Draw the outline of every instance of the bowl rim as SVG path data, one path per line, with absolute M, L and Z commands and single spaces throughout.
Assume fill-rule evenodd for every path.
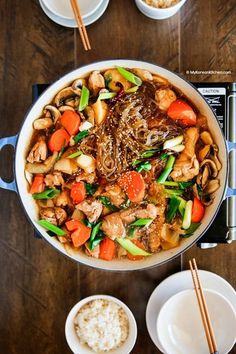
M 187 0 L 179 0 L 179 2 L 174 5 L 172 5 L 166 8 L 157 8 L 148 4 L 143 0 L 134 0 L 140 3 L 147 11 L 153 11 L 155 13 L 162 12 L 164 13 L 170 11 L 168 10 L 173 10 L 177 9 L 184 4 Z
M 30 116 L 32 110 L 37 103 L 48 91 L 52 90 L 52 87 L 62 83 L 79 70 L 83 71 L 85 68 L 88 73 L 92 70 L 94 66 L 98 65 L 102 67 L 106 64 L 106 67 L 114 67 L 118 65 L 125 65 L 126 62 L 128 65 L 138 65 L 138 64 L 146 66 L 150 65 L 156 68 L 156 70 L 161 69 L 181 80 L 195 92 L 208 108 L 216 124 L 220 130 L 225 152 L 228 153 L 226 141 L 225 137 L 220 127 L 220 125 L 216 117 L 214 112 L 204 97 L 193 84 L 179 74 L 160 65 L 150 61 L 122 58 L 114 59 L 100 60 L 87 64 L 82 65 L 77 68 L 72 70 L 61 76 L 51 84 L 49 86 L 28 109 L 25 114 L 22 123 L 20 127 L 15 149 L 14 172 L 16 179 L 16 191 L 20 197 L 20 201 L 23 207 L 27 217 L 33 227 L 42 237 L 46 241 L 55 249 L 70 259 L 78 263 L 84 264 L 93 268 L 111 271 L 132 271 L 148 269 L 161 265 L 177 257 L 188 249 L 202 237 L 206 232 L 213 222 L 218 212 L 224 198 L 226 192 L 227 180 L 229 169 L 228 159 L 225 161 L 226 177 L 222 184 L 222 190 L 219 202 L 213 214 L 209 223 L 205 225 L 201 233 L 196 237 L 182 250 L 181 249 L 176 252 L 177 248 L 173 248 L 173 254 L 158 263 L 148 264 L 143 263 L 139 267 L 138 260 L 136 263 L 136 267 L 123 267 L 120 261 L 119 265 L 113 268 L 109 267 L 109 262 L 103 261 L 103 265 L 99 265 L 95 262 L 91 262 L 91 260 L 77 259 L 72 255 L 68 254 L 67 252 L 52 244 L 44 235 L 40 226 L 36 224 L 34 220 L 28 214 L 27 209 L 24 204 L 24 202 L 19 189 L 17 174 L 17 153 L 19 145 L 19 138 L 22 132 L 22 129 L 27 120 Z
M 69 17 L 64 15 L 59 12 L 57 12 L 56 13 L 55 8 L 51 7 L 47 0 L 42 0 L 43 3 L 50 12 L 55 15 L 62 18 L 63 19 L 70 20 L 74 20 L 73 14 L 71 17 Z M 87 18 L 93 15 L 99 8 L 103 1 L 104 0 L 97 0 L 99 1 L 97 5 L 94 8 L 94 9 L 82 16 L 83 19 Z
M 137 323 L 133 313 L 127 305 L 122 301 L 114 296 L 102 294 L 95 294 L 97 295 L 92 295 L 84 298 L 79 301 L 72 307 L 67 316 L 65 323 L 65 335 L 67 342 L 69 346 L 72 351 L 75 350 L 75 349 L 71 343 L 70 335 L 70 331 L 69 327 L 72 323 L 76 315 L 81 308 L 88 303 L 94 300 L 105 300 L 113 302 L 119 305 L 125 312 L 127 316 L 129 323 L 129 328 L 132 328 L 132 331 L 130 331 L 126 340 L 122 345 L 117 348 L 117 350 L 123 349 L 122 348 L 125 344 L 130 335 L 131 340 L 130 338 L 131 343 L 128 349 L 130 353 L 135 344 L 137 339 Z M 116 354 L 116 350 L 112 349 L 112 353 Z M 81 346 L 81 345 L 78 338 L 78 345 Z M 80 348 L 76 348 L 80 350 L 82 349 Z M 93 353 L 92 350 L 91 353 Z
M 196 297 L 195 290 L 194 288 L 190 289 L 186 289 L 179 292 L 178 292 L 170 297 L 162 306 L 158 314 L 156 321 L 156 332 L 160 343 L 163 349 L 168 353 L 168 351 L 163 342 L 159 334 L 159 330 L 161 326 L 160 319 L 161 316 L 168 307 L 169 304 L 175 300 L 177 300 L 185 295 L 195 294 L 194 295 L 194 297 Z M 212 289 L 207 288 L 203 288 L 203 292 L 213 294 L 217 296 L 215 297 L 221 298 L 230 309 L 233 315 L 235 323 L 236 325 L 236 312 L 233 306 L 228 299 L 217 291 Z M 231 344 L 228 345 L 227 352 L 231 350 L 236 340 L 236 333 L 235 331 L 234 339 Z

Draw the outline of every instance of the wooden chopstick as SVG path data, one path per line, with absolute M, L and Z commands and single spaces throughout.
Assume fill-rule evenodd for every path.
M 85 50 L 91 50 L 91 47 L 87 32 L 85 27 L 83 21 L 80 11 L 79 6 L 77 2 L 77 0 L 70 0 L 71 4 L 77 24 L 81 39 Z
M 190 259 L 189 263 L 192 277 L 196 294 L 200 311 L 203 324 L 208 344 L 209 350 L 211 354 L 215 354 L 218 353 L 214 334 L 208 310 L 201 283 L 199 278 L 197 265 L 194 257 L 193 262 Z

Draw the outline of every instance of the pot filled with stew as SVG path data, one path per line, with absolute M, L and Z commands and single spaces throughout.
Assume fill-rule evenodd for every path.
M 43 93 L 29 111 L 18 136 L 1 139 L 1 146 L 8 144 L 15 145 L 15 181 L 9 184 L 1 181 L 1 187 L 17 191 L 27 215 L 37 231 L 54 247 L 74 260 L 97 268 L 113 270 L 126 270 L 143 269 L 160 264 L 180 254 L 200 238 L 212 223 L 223 199 L 232 191 L 226 187 L 228 171 L 228 154 L 229 146 L 209 105 L 193 86 L 177 75 L 161 67 L 140 61 L 124 60 L 111 60 L 88 65 L 69 73 L 53 84 Z

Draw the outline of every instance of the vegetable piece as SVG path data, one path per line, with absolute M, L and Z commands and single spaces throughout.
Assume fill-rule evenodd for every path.
M 48 148 L 49 146 L 50 151 L 55 152 L 53 151 L 59 152 L 64 144 L 65 148 L 68 145 L 70 138 L 69 134 L 67 133 L 65 129 L 61 128 L 57 130 L 51 135 L 51 136 L 48 143 Z
M 38 220 L 37 222 L 39 225 L 52 232 L 57 236 L 63 236 L 67 233 L 65 231 L 58 227 L 52 224 L 46 220 L 42 219 L 43 220 Z
M 139 260 L 141 260 L 145 257 L 143 256 L 135 256 L 129 252 L 127 252 L 127 258 L 130 260 L 134 261 Z M 141 249 L 145 250 L 145 247 L 144 246 L 139 240 L 135 239 L 131 241 L 135 244 L 135 245 Z
M 80 125 L 79 130 L 82 131 L 87 131 L 94 126 L 93 125 L 93 124 L 87 120 L 88 121 L 85 121 Z
M 79 228 L 81 223 L 79 220 L 76 220 L 72 219 L 70 220 L 65 223 L 68 230 L 70 231 L 74 231 L 74 230 Z
M 178 153 L 178 152 L 182 152 L 185 148 L 185 145 L 181 144 L 175 146 L 171 148 L 170 149 L 170 150 Z
M 117 207 L 112 204 L 109 198 L 110 197 L 104 196 L 100 196 L 99 199 L 103 205 L 107 207 L 109 210 L 113 211 L 117 211 L 118 209 Z
M 115 92 L 101 92 L 99 95 L 98 99 L 101 100 L 110 99 L 116 96 L 118 94 Z
M 139 172 L 143 171 L 147 171 L 151 170 L 152 166 L 150 162 L 146 161 L 142 162 L 137 165 L 137 171 Z
M 166 218 L 167 223 L 171 223 L 176 214 L 180 204 L 180 200 L 177 198 L 176 197 L 172 197 L 170 200 L 170 204 L 169 202 Z
M 130 88 L 125 91 L 125 93 L 133 93 L 137 92 L 137 91 L 139 88 L 139 86 L 134 86 Z
M 130 240 L 126 238 L 118 238 L 116 239 L 118 243 L 132 255 L 135 256 L 147 256 L 152 255 L 149 253 L 137 246 Z
M 137 76 L 132 73 L 121 67 L 117 67 L 118 72 L 127 80 L 132 83 L 136 85 L 137 86 L 141 86 L 142 82 L 142 80 Z
M 85 199 L 86 193 L 85 185 L 84 182 L 80 181 L 73 184 L 72 185 L 70 193 L 70 195 L 72 199 L 74 204 L 77 204 L 81 202 Z
M 168 116 L 173 119 L 176 120 L 180 120 L 184 125 L 191 126 L 196 125 L 196 115 L 191 106 L 184 101 L 180 99 L 178 99 L 172 103 L 169 108 L 167 112 Z
M 88 104 L 89 98 L 89 94 L 90 94 L 88 89 L 87 87 L 83 85 L 82 88 L 80 100 L 79 106 L 78 110 L 81 111 L 83 111 L 86 107 Z
M 175 157 L 172 155 L 170 155 L 168 159 L 165 167 L 161 174 L 158 178 L 157 181 L 158 183 L 162 183 L 165 182 L 171 171 L 172 171 L 175 160 Z
M 59 153 L 58 154 L 56 161 L 57 161 L 61 158 L 63 153 L 64 153 L 65 147 L 65 142 L 64 140 L 63 145 Z
M 144 180 L 141 174 L 135 171 L 129 171 L 122 174 L 118 181 L 119 186 L 125 191 L 131 201 L 137 203 L 141 201 L 143 199 L 145 191 L 145 185 Z
M 141 156 L 143 158 L 149 158 L 153 156 L 159 152 L 159 149 L 151 149 L 153 150 L 148 150 L 143 152 Z
M 71 175 L 76 172 L 77 172 L 78 168 L 78 167 L 75 161 L 67 158 L 61 158 L 60 160 L 56 162 L 54 166 L 54 170 L 60 171 L 64 173 L 70 174 Z
M 164 192 L 168 194 L 170 196 L 178 196 L 183 194 L 183 190 L 175 189 L 169 189 L 165 188 Z
M 82 153 L 82 151 L 77 151 L 77 152 L 70 154 L 72 155 L 67 156 L 67 158 L 72 159 L 81 155 Z
M 115 68 L 107 70 L 104 74 L 105 82 L 107 83 L 107 87 L 112 91 L 115 92 L 119 92 L 121 88 L 122 87 L 125 91 L 131 87 L 131 83 L 124 78 L 118 71 L 116 68 Z
M 31 184 L 30 191 L 28 191 L 32 194 L 39 193 L 43 192 L 45 187 L 44 180 L 44 176 L 41 174 L 37 174 L 34 178 L 32 185 Z
M 70 135 L 74 135 L 78 133 L 80 124 L 81 122 L 80 116 L 75 112 L 70 110 L 66 110 L 61 117 L 61 124 L 67 131 Z
M 93 195 L 97 190 L 99 186 L 98 184 L 92 184 L 86 183 L 85 186 L 87 195 Z
M 97 125 L 100 125 L 106 118 L 109 112 L 109 108 L 105 101 L 103 100 L 98 99 L 92 106 L 92 107 L 94 111 L 94 117 Z
M 76 143 L 83 139 L 83 138 L 88 136 L 89 135 L 89 131 L 88 130 L 84 130 L 84 131 L 79 132 L 77 135 L 73 137 L 73 139 Z
M 178 208 L 180 213 L 183 218 L 184 214 L 184 213 L 186 205 L 187 202 L 182 198 L 178 196 L 179 197 L 175 197 L 180 201 L 179 208 Z
M 75 231 L 71 234 L 71 237 L 74 247 L 78 248 L 79 247 L 83 245 L 90 237 L 91 232 L 91 228 L 84 225 L 82 222 L 78 221 L 79 225 Z
M 205 208 L 201 201 L 196 197 L 195 197 L 193 201 L 192 214 L 191 220 L 193 223 L 197 223 L 201 221 L 205 213 Z
M 100 227 L 102 223 L 103 222 L 99 222 L 93 227 L 91 235 L 89 242 L 89 248 L 92 250 L 101 242 L 104 237 L 104 235 L 102 231 L 101 232 Z
M 165 186 L 178 187 L 183 190 L 185 190 L 187 188 L 192 186 L 194 182 L 190 181 L 184 182 L 166 181 L 161 183 L 162 184 Z
M 39 193 L 35 193 L 32 195 L 35 200 L 46 199 L 46 200 L 51 199 L 52 199 L 60 194 L 60 191 L 54 188 L 49 189 L 42 191 L 44 192 Z
M 182 228 L 186 230 L 190 227 L 191 223 L 191 219 L 192 211 L 193 202 L 190 200 L 188 201 L 187 201 L 184 213 L 183 219 Z
M 185 231 L 185 234 L 182 234 L 181 237 L 186 238 L 190 237 L 197 229 L 201 224 L 202 223 L 191 223 L 190 227 Z
M 100 249 L 99 258 L 103 259 L 104 260 L 110 261 L 114 258 L 116 250 L 116 247 L 115 242 L 108 237 L 106 237 L 101 241 L 100 245 Z
M 182 143 L 183 139 L 183 135 L 179 135 L 181 136 L 178 136 L 174 138 L 167 140 L 165 142 L 163 146 L 163 148 L 164 150 L 173 148 L 174 147 Z
M 77 160 L 76 161 L 79 167 L 83 169 L 85 172 L 90 173 L 94 172 L 96 167 L 96 161 L 93 156 L 82 154 L 77 158 Z
M 163 182 L 158 182 L 160 183 L 164 185 L 164 186 L 179 187 L 179 183 L 174 181 L 167 181 Z
M 169 155 L 166 153 L 161 155 L 160 156 L 160 160 L 164 160 L 168 158 Z
M 135 227 L 133 226 L 137 227 L 146 226 L 152 223 L 153 219 L 149 218 L 142 218 L 138 219 L 134 222 L 129 225 L 130 226 Z

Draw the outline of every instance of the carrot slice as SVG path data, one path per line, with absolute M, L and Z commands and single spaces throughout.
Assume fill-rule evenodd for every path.
M 70 138 L 69 134 L 67 133 L 65 129 L 61 128 L 61 129 L 56 130 L 51 136 L 49 140 L 48 145 L 49 149 L 53 152 L 55 151 L 59 152 L 63 146 L 65 147 L 68 145 Z
M 195 197 L 193 201 L 192 213 L 191 220 L 191 221 L 196 223 L 201 221 L 205 213 L 205 208 L 201 201 L 197 198 Z
M 44 180 L 44 176 L 41 174 L 39 174 L 35 176 L 32 184 L 30 189 L 30 193 L 32 194 L 36 193 L 40 193 L 44 191 L 45 187 Z
M 143 256 L 135 256 L 128 252 L 127 253 L 127 258 L 133 261 L 140 260 L 141 260 L 145 257 Z M 140 248 L 144 250 L 145 250 L 145 247 L 144 246 L 139 240 L 135 239 L 131 241 L 133 242 L 133 243 Z
M 116 249 L 116 247 L 115 242 L 108 237 L 106 237 L 101 241 L 100 245 L 100 249 L 99 258 L 109 261 L 113 259 L 115 255 Z
M 71 237 L 74 247 L 79 247 L 83 245 L 90 237 L 91 232 L 91 228 L 88 227 L 81 222 L 78 221 L 79 224 L 76 226 L 78 226 L 76 230 L 71 234 Z
M 85 185 L 84 182 L 77 182 L 72 185 L 70 195 L 72 199 L 74 204 L 77 204 L 81 202 L 85 199 L 86 193 Z
M 61 117 L 61 124 L 67 131 L 70 135 L 75 135 L 78 133 L 80 124 L 81 122 L 80 117 L 77 113 L 73 111 L 68 110 L 66 111 L 65 111 Z
M 145 192 L 145 183 L 143 178 L 141 174 L 135 171 L 129 171 L 122 174 L 118 181 L 119 186 L 127 193 L 129 199 L 133 202 L 137 203 L 143 200 Z
M 73 231 L 80 227 L 81 222 L 78 220 L 70 219 L 72 220 L 70 220 L 65 223 L 67 228 L 69 231 Z
M 177 101 L 172 102 L 167 112 L 167 115 L 171 118 L 175 120 L 180 120 L 183 124 L 187 126 L 191 126 L 196 125 L 196 115 L 192 108 L 189 104 L 184 101 L 180 99 L 175 100 Z

